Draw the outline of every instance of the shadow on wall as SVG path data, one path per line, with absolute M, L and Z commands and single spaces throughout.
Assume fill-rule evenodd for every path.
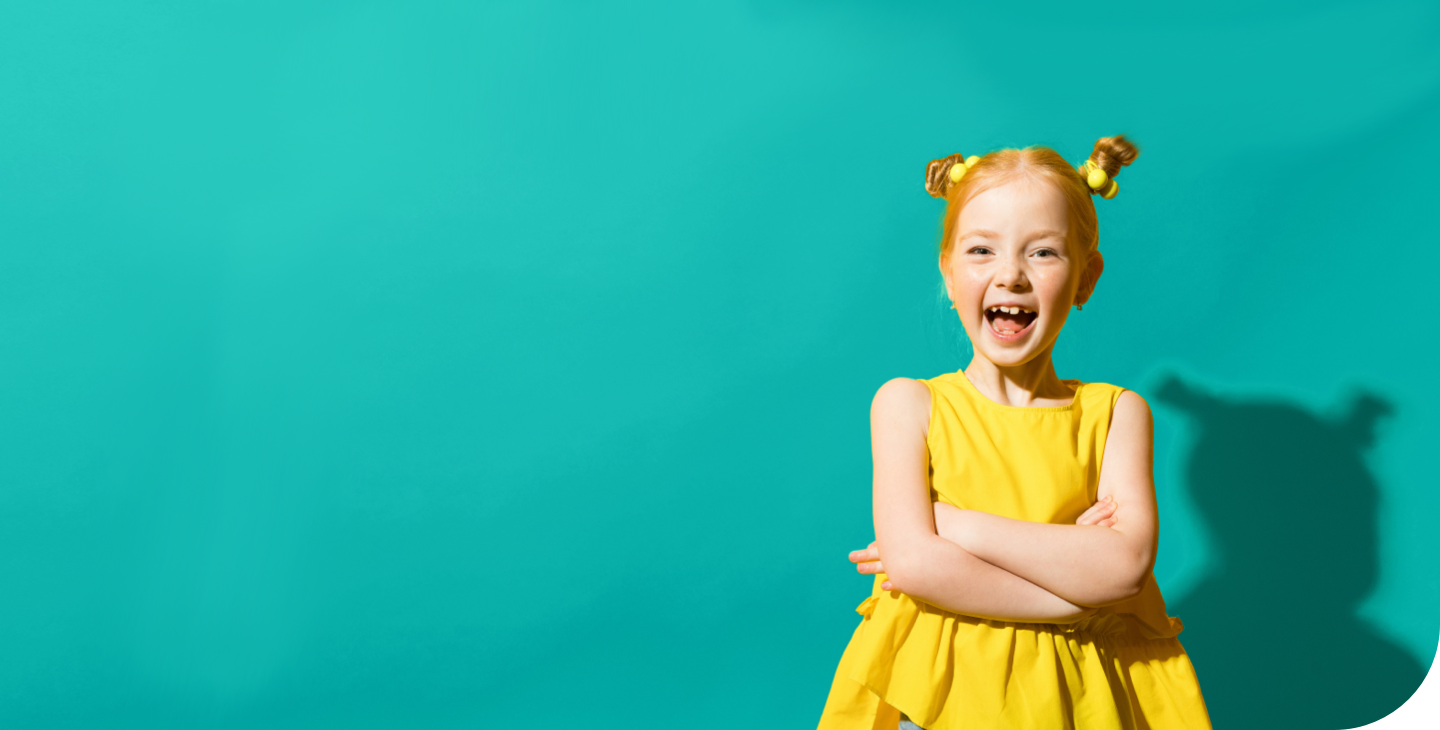
M 1393 410 L 1389 403 L 1372 394 L 1358 393 L 1341 416 L 1328 419 L 1284 402 L 1226 399 L 1170 376 L 1155 391 L 1157 401 L 1183 412 L 1196 426 L 1197 437 L 1184 465 L 1186 486 L 1213 536 L 1212 572 L 1182 601 L 1168 608 L 1186 623 L 1181 639 L 1196 668 L 1215 728 L 1288 728 L 1324 730 L 1359 727 L 1387 715 L 1406 701 L 1420 685 L 1425 673 L 1416 660 L 1357 616 L 1357 608 L 1377 582 L 1377 482 L 1362 457 L 1374 441 L 1377 421 Z

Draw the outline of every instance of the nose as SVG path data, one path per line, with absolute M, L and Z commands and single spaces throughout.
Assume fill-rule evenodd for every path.
M 1013 259 L 1006 258 L 995 278 L 995 286 L 1013 292 L 1019 292 L 1028 290 L 1028 277 L 1025 272 L 1023 265 Z

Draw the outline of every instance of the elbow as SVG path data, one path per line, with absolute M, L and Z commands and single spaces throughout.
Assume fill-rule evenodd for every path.
M 1152 573 L 1153 566 L 1152 553 L 1147 553 L 1142 556 L 1136 556 L 1130 563 L 1130 569 L 1126 576 L 1130 580 L 1125 580 L 1120 587 L 1121 600 L 1129 600 L 1145 592 L 1145 588 L 1155 577 L 1155 573 Z
M 1103 605 L 1110 605 L 1130 600 L 1140 595 L 1153 579 L 1152 568 L 1152 561 L 1146 556 L 1137 556 L 1118 571 L 1115 582 L 1107 592 Z
M 1066 599 L 1075 604 L 1094 609 L 1104 608 L 1129 601 L 1137 597 L 1143 590 L 1143 584 L 1138 587 L 1127 583 L 1098 587 L 1081 595 L 1070 596 Z M 1076 620 L 1085 617 L 1079 615 Z
M 1079 606 L 1080 611 L 1049 619 L 1046 623 L 1053 623 L 1062 625 L 1066 625 L 1078 623 L 1093 616 L 1099 611 L 1099 607 L 1083 606 Z
M 1139 582 L 1127 582 L 1116 588 L 1115 596 L 1111 603 L 1119 603 L 1130 600 L 1140 595 L 1144 589 L 1144 581 Z

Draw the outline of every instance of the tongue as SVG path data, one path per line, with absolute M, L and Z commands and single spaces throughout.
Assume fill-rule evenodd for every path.
M 1018 332 L 1024 329 L 1033 319 L 1035 315 L 1027 314 L 1018 314 L 998 313 L 993 317 L 994 329 L 1001 332 Z

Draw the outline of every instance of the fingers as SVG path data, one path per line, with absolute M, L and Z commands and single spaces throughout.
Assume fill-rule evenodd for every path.
M 851 562 L 859 563 L 879 560 L 880 556 L 876 543 L 872 541 L 865 549 L 861 550 L 853 551 L 848 555 Z
M 870 562 L 864 562 L 857 564 L 857 572 L 864 574 L 873 574 L 885 572 L 883 565 L 880 561 L 872 561 Z
M 1107 518 L 1113 515 L 1116 508 L 1114 501 L 1108 495 L 1103 499 L 1099 500 L 1083 513 L 1076 521 L 1076 525 L 1091 525 L 1098 524 Z
M 885 572 L 880 556 L 876 541 L 872 541 L 864 550 L 852 551 L 849 555 L 849 559 L 856 564 L 857 573 L 865 574 L 872 574 Z

